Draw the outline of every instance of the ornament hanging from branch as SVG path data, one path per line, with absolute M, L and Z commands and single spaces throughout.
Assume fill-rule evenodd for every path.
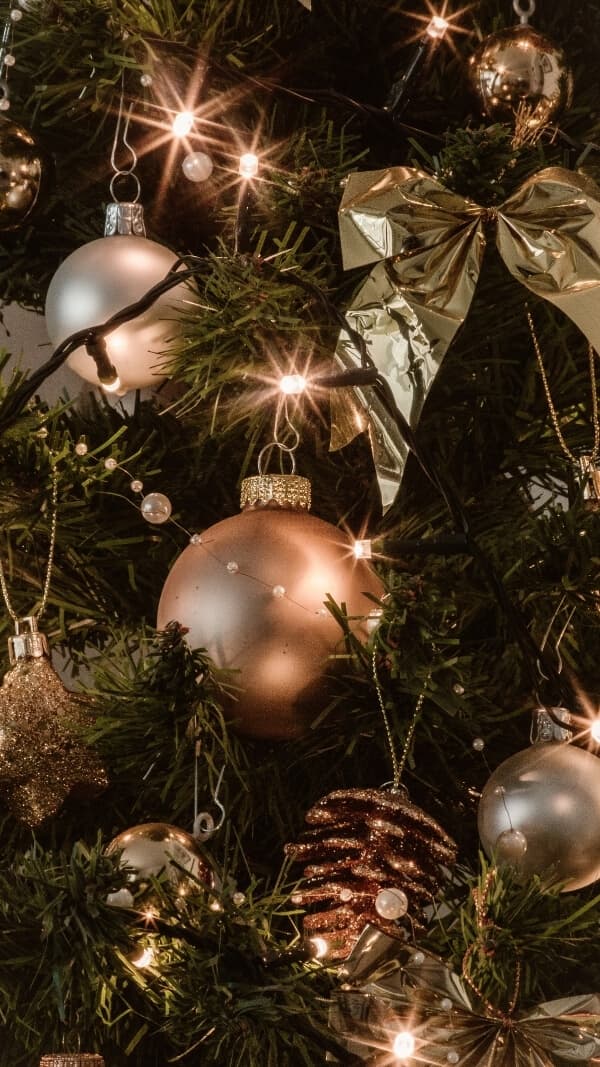
M 560 883 L 563 891 L 575 891 L 600 879 L 600 758 L 563 738 L 570 737 L 569 730 L 555 726 L 553 734 L 558 740 L 548 740 L 548 722 L 570 722 L 570 714 L 564 709 L 552 709 L 552 720 L 542 708 L 537 714 L 539 735 L 532 746 L 510 757 L 496 768 L 483 790 L 478 811 L 478 825 L 482 844 L 488 856 L 514 867 L 525 879 L 537 874 L 551 883 Z
M 309 480 L 292 474 L 269 474 L 263 471 L 263 461 L 274 447 L 290 457 L 295 471 L 294 451 L 300 438 L 290 421 L 285 422 L 294 444 L 288 445 L 278 435 L 279 406 L 274 440 L 261 451 L 258 474 L 242 481 L 241 512 L 190 538 L 191 542 L 173 566 L 160 597 L 157 624 L 161 630 L 174 620 L 186 629 L 191 648 L 205 648 L 218 667 L 232 670 L 233 697 L 224 696 L 226 714 L 240 733 L 253 737 L 277 740 L 299 738 L 327 701 L 327 675 L 335 670 L 335 654 L 343 649 L 343 630 L 326 605 L 328 597 L 344 607 L 348 628 L 363 644 L 369 639 L 371 624 L 379 615 L 377 604 L 385 590 L 367 561 L 355 558 L 352 539 L 341 530 L 309 514 L 312 493 Z
M 571 104 L 573 79 L 563 50 L 528 24 L 535 10 L 535 0 L 514 0 L 513 7 L 520 19 L 520 24 L 487 36 L 470 58 L 468 68 L 470 80 L 484 113 L 494 121 L 515 121 L 519 116 L 519 122 L 533 129 L 542 127 Z
M 14 816 L 33 828 L 56 813 L 66 799 L 88 800 L 98 795 L 107 785 L 106 774 L 94 752 L 82 742 L 81 733 L 90 718 L 91 708 L 83 698 L 67 690 L 51 665 L 46 637 L 38 631 L 38 620 L 44 612 L 49 592 L 57 525 L 57 473 L 53 469 L 53 512 L 47 570 L 40 607 L 36 615 L 19 618 L 12 607 L 3 567 L 0 560 L 0 583 L 5 604 L 15 626 L 16 633 L 9 640 L 10 669 L 4 677 L 0 692 L 0 792 Z
M 139 202 L 140 186 L 134 171 L 138 158 L 128 140 L 129 114 L 125 120 L 121 142 L 133 158 L 128 168 L 117 168 L 115 157 L 123 115 L 121 102 L 111 162 L 114 172 L 110 188 L 113 201 L 106 208 L 105 236 L 80 247 L 63 262 L 51 280 L 47 295 L 45 311 L 48 334 L 55 347 L 79 331 L 101 325 L 114 315 L 140 299 L 177 267 L 178 257 L 167 248 L 146 238 L 143 211 Z M 101 346 L 91 341 L 74 350 L 67 360 L 71 368 L 85 380 L 122 395 L 129 390 L 159 385 L 166 377 L 164 366 L 170 350 L 181 334 L 181 322 L 193 293 L 184 281 L 159 295 L 145 311 L 111 331 Z M 135 199 L 124 202 L 116 199 L 115 181 L 122 178 L 132 181 L 136 190 Z
M 38 204 L 45 176 L 46 166 L 42 151 L 31 133 L 21 126 L 5 117 L 10 107 L 8 76 L 16 61 L 11 49 L 14 27 L 23 19 L 23 11 L 16 5 L 11 7 L 0 34 L 0 111 L 4 113 L 0 120 L 0 231 L 10 231 L 18 228 L 29 219 Z
M 425 698 L 425 688 L 419 695 L 399 760 L 394 737 L 377 670 L 375 647 L 372 661 L 374 682 L 387 739 L 393 774 L 390 788 L 337 790 L 322 799 L 307 813 L 306 820 L 312 826 L 299 843 L 286 845 L 286 853 L 296 861 L 305 863 L 304 880 L 292 898 L 293 902 L 311 910 L 303 919 L 304 935 L 314 955 L 342 961 L 348 957 L 366 925 L 370 923 L 390 936 L 402 938 L 424 928 L 426 909 L 431 909 L 440 885 L 456 858 L 456 845 L 435 820 L 411 802 L 401 780 Z
M 561 168 L 549 168 L 533 176 L 499 208 L 486 209 L 448 190 L 430 175 L 412 168 L 398 167 L 349 175 L 340 210 L 340 233 L 345 268 L 377 263 L 356 294 L 345 315 L 349 323 L 367 343 L 372 361 L 389 385 L 398 408 L 412 427 L 416 426 L 447 349 L 468 312 L 483 259 L 486 221 L 495 221 L 497 248 L 511 274 L 532 292 L 567 313 L 594 346 L 600 348 L 600 320 L 596 312 L 600 284 L 600 189 L 587 176 Z M 338 390 L 332 397 L 332 449 L 343 447 L 364 429 L 369 433 L 384 510 L 394 502 L 401 483 L 408 450 L 398 428 L 370 386 L 356 386 L 353 391 Z M 337 362 L 347 371 L 362 366 L 362 356 L 349 334 L 342 330 L 335 354 Z

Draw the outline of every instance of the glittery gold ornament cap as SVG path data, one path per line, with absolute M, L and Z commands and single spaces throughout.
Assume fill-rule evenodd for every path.
M 240 503 L 241 508 L 274 505 L 287 509 L 309 510 L 311 505 L 311 484 L 308 479 L 294 474 L 287 475 L 260 474 L 242 480 Z
M 104 1060 L 102 1056 L 97 1054 L 81 1053 L 52 1053 L 43 1056 L 40 1061 L 40 1067 L 104 1067 Z

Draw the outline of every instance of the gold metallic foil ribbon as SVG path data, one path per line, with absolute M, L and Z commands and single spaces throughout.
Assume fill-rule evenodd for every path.
M 486 209 L 446 189 L 434 177 L 413 168 L 397 167 L 349 175 L 338 217 L 345 269 L 376 263 L 345 314 L 350 325 L 367 341 L 371 358 L 392 389 L 396 403 L 413 428 L 417 425 L 426 399 L 447 350 L 467 314 L 476 287 L 485 248 L 485 223 L 496 222 L 496 245 L 510 273 L 535 294 L 553 304 L 573 320 L 596 349 L 600 349 L 600 190 L 590 178 L 562 168 L 548 168 L 533 176 L 498 209 Z M 392 504 L 400 486 L 408 450 L 394 422 L 368 386 L 333 393 L 331 449 L 343 447 L 364 429 L 369 433 L 384 510 Z M 360 367 L 360 355 L 348 332 L 341 331 L 335 355 L 345 370 Z
M 455 1062 L 462 1067 L 555 1067 L 556 1061 L 588 1062 L 600 1055 L 600 995 L 584 994 L 543 1003 L 524 1013 L 488 1015 L 474 1010 L 466 984 L 437 957 L 403 946 L 368 925 L 342 971 L 344 986 L 336 993 L 330 1016 L 330 1027 L 358 1059 L 370 1060 L 377 1052 L 390 1051 L 395 1033 L 408 1028 L 415 1039 L 414 1062 L 444 1065 Z

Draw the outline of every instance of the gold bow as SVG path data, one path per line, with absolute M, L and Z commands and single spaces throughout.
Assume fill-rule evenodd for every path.
M 486 209 L 444 188 L 434 177 L 413 168 L 395 167 L 384 170 L 351 174 L 338 212 L 344 268 L 376 263 L 345 314 L 351 326 L 366 339 L 372 359 L 391 386 L 397 405 L 414 428 L 446 351 L 467 314 L 477 282 L 485 248 L 484 222 L 496 220 L 496 245 L 510 273 L 535 294 L 555 305 L 573 320 L 595 348 L 600 349 L 600 190 L 590 178 L 562 168 L 549 168 L 532 177 L 498 209 Z M 384 510 L 393 503 L 401 482 L 408 451 L 398 430 L 368 386 L 333 394 L 331 448 L 335 450 L 350 442 L 362 429 L 369 432 Z M 348 333 L 341 331 L 335 355 L 345 370 L 360 366 L 360 354 Z
M 336 994 L 330 1014 L 330 1027 L 355 1057 L 375 1063 L 399 1062 L 391 1055 L 395 1034 L 409 1030 L 415 1042 L 414 1057 L 406 1056 L 406 1063 L 467 1067 L 554 1067 L 557 1061 L 588 1062 L 600 1054 L 600 996 L 583 995 L 542 1003 L 525 1014 L 483 1015 L 473 1009 L 468 990 L 461 978 L 435 957 L 400 944 L 368 925 L 342 971 L 344 985 Z

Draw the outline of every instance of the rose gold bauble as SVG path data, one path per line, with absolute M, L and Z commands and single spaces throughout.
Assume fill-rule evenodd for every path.
M 241 734 L 273 740 L 300 737 L 326 701 L 326 676 L 335 665 L 331 657 L 344 652 L 342 629 L 324 605 L 328 595 L 346 610 L 352 632 L 366 642 L 377 607 L 372 598 L 380 599 L 384 592 L 381 582 L 365 560 L 354 558 L 351 540 L 339 529 L 307 513 L 307 504 L 294 506 L 294 485 L 307 480 L 288 476 L 248 479 L 243 493 L 250 502 L 242 513 L 207 529 L 199 544 L 190 544 L 175 563 L 163 588 L 158 611 L 158 628 L 175 620 L 188 630 L 187 639 L 192 648 L 205 648 L 218 666 L 240 672 L 231 679 L 239 689 L 224 709 Z M 264 493 L 257 483 L 265 482 Z
M 211 868 L 200 846 L 192 835 L 176 826 L 164 823 L 146 823 L 129 828 L 113 839 L 106 848 L 107 855 L 121 852 L 120 865 L 131 869 L 128 881 L 134 889 L 148 890 L 153 878 L 164 876 L 170 885 L 180 895 L 184 895 L 195 883 L 200 882 L 209 887 L 213 884 Z

